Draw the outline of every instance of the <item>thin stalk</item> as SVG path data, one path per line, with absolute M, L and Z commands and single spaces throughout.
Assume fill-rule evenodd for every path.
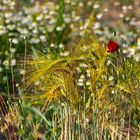
M 83 119 L 83 123 L 84 123 L 82 128 L 83 140 L 86 140 L 86 85 L 87 79 L 85 70 L 83 68 L 83 73 L 85 76 L 83 83 L 84 83 L 84 94 L 83 99 L 84 105 L 84 109 L 83 116 L 84 114 Z
M 93 111 L 92 122 L 93 123 L 92 126 L 92 134 L 93 132 L 92 136 L 92 140 L 95 140 L 95 134 L 96 136 L 95 129 L 96 125 L 95 127 L 95 120 L 94 122 L 95 118 L 95 105 L 94 103 L 93 109 L 92 107 Z M 95 93 L 93 97 L 93 102 L 95 103 Z
M 120 125 L 123 130 L 124 128 L 124 122 L 125 124 L 123 117 L 122 116 L 120 122 L 121 120 L 121 125 Z M 123 137 L 121 132 L 119 135 L 119 140 L 122 140 L 122 136 Z
M 103 134 L 104 140 L 106 140 L 107 134 L 107 129 L 105 127 L 104 132 L 104 136 Z M 104 121 L 104 125 L 106 122 L 105 117 L 105 113 L 103 117 Z
M 103 133 L 103 129 L 104 131 L 103 124 L 101 127 L 100 138 L 98 139 L 102 139 Z M 101 123 L 100 122 L 100 124 L 101 124 Z
M 27 45 L 26 38 L 24 38 L 25 42 L 25 46 L 24 57 L 24 66 L 23 67 L 25 73 L 26 70 L 26 64 L 27 52 Z M 25 85 L 25 76 L 26 76 L 24 72 L 23 77 L 23 82 Z
M 65 120 L 64 133 L 64 140 L 68 140 L 68 114 L 67 107 L 68 105 L 66 103 L 65 110 Z
M 76 138 L 76 120 L 75 116 L 76 118 L 75 113 L 73 117 L 73 121 L 72 134 L 72 140 L 75 140 Z
M 64 127 L 63 120 L 64 122 L 63 117 L 63 106 L 60 107 L 61 117 L 61 140 L 64 140 L 63 136 L 64 134 Z
M 8 77 L 7 70 L 6 71 L 7 82 L 6 80 L 7 84 L 6 86 L 7 88 L 8 97 L 11 97 L 10 96 L 10 92 L 9 88 L 10 90 L 9 85 Z M 11 98 L 9 98 L 9 99 L 10 99 Z
M 130 140 L 130 133 L 131 129 L 130 131 L 131 127 L 130 125 L 131 121 L 131 109 L 129 109 L 128 112 L 129 114 L 128 127 L 127 140 Z
M 84 107 L 84 121 L 83 134 L 83 140 L 86 140 L 86 107 Z M 86 92 L 84 92 L 84 105 L 86 101 L 85 100 Z
M 114 110 L 114 119 L 113 117 L 114 121 L 113 119 L 114 125 L 116 125 L 116 126 L 113 127 L 116 127 L 117 126 L 117 124 L 115 121 L 116 113 L 116 107 Z M 116 131 L 115 134 L 115 137 L 113 133 L 113 135 L 116 139 L 117 135 L 117 132 L 116 134 L 117 130 L 117 127 L 115 131 Z
M 12 95 L 14 99 L 15 90 L 14 83 L 15 82 L 14 77 L 14 70 L 12 64 L 12 60 L 13 56 L 12 55 L 12 51 L 11 53 L 11 68 L 10 66 L 11 70 L 12 82 Z M 12 47 L 12 42 L 10 42 L 10 50 Z
M 55 118 L 55 113 L 53 116 L 53 140 L 56 140 L 56 131 Z
M 81 140 L 81 129 L 80 116 L 80 112 L 78 110 L 78 127 L 79 133 L 78 131 L 79 135 L 79 140 Z
M 67 139 L 71 140 L 71 108 L 72 107 L 68 106 L 68 117 L 69 121 L 68 119 L 69 126 L 68 124 L 69 128 L 68 127 L 69 130 L 69 138 Z

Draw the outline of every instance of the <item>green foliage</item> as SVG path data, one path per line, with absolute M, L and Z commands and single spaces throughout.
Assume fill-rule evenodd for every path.
M 27 101 L 32 103 L 32 105 L 42 105 L 43 110 L 51 104 L 55 102 L 59 105 L 64 104 L 65 108 L 64 114 L 65 116 L 61 123 L 63 123 L 57 128 L 61 128 L 61 133 L 60 137 L 71 138 L 71 133 L 69 132 L 73 125 L 74 125 L 74 137 L 77 137 L 78 135 L 82 135 L 86 138 L 100 139 L 105 135 L 104 139 L 110 138 L 115 139 L 118 137 L 125 137 L 125 134 L 122 130 L 126 127 L 130 127 L 129 129 L 135 128 L 138 123 L 134 120 L 137 120 L 139 116 L 136 117 L 136 109 L 135 107 L 139 105 L 139 78 L 136 67 L 137 69 L 140 64 L 134 61 L 133 63 L 128 59 L 123 56 L 119 58 L 119 55 L 115 54 L 106 54 L 106 48 L 96 40 L 96 38 L 89 36 L 89 40 L 87 44 L 83 39 L 75 48 L 75 51 L 70 54 L 70 56 L 64 57 L 55 58 L 53 54 L 49 54 L 49 53 L 45 55 L 38 51 L 35 56 L 27 58 L 26 63 L 27 72 L 25 81 L 26 85 L 27 93 L 22 97 Z M 82 84 L 78 83 L 81 74 L 83 78 Z M 71 120 L 74 112 L 76 113 L 75 118 L 75 122 Z M 75 128 L 78 125 L 80 128 L 79 132 Z M 90 72 L 90 76 L 87 76 L 86 70 Z M 69 127 L 65 130 L 63 130 L 63 127 Z M 124 123 L 124 119 L 127 119 L 128 121 Z M 90 122 L 92 126 L 86 125 Z M 28 92 L 35 92 L 34 95 Z M 60 130 L 57 130 L 56 134 L 58 134 Z M 90 133 L 87 133 L 89 128 Z M 78 66 L 79 68 L 78 72 L 77 70 Z M 85 122 L 87 119 L 89 122 Z M 89 81 L 90 85 L 87 84 Z M 91 133 L 95 136 L 90 135 Z M 116 133 L 116 136 L 113 134 Z M 108 64 L 106 63 L 111 62 Z
M 114 1 L 109 1 L 109 14 L 106 7 L 108 4 L 106 1 L 93 1 L 89 0 L 69 1 L 62 0 L 56 1 L 35 2 L 27 1 L 21 2 L 14 4 L 14 0 L 10 1 L 2 0 L 0 3 L 2 7 L 0 17 L 0 90 L 6 92 L 0 95 L 0 131 L 4 134 L 7 139 L 16 139 L 16 138 L 28 140 L 38 139 L 45 140 L 56 140 L 60 139 L 65 140 L 116 140 L 133 139 L 139 139 L 140 133 L 140 125 L 139 127 L 140 117 L 140 68 L 139 57 L 136 57 L 139 52 L 139 46 L 135 39 L 138 37 L 137 25 L 132 25 L 135 27 L 130 27 L 131 21 L 131 17 L 137 18 L 135 10 L 133 12 L 131 5 L 121 7 L 124 17 L 118 17 L 117 29 L 111 27 L 107 25 L 106 14 L 109 19 L 109 24 L 113 25 L 113 21 L 111 21 L 111 16 L 115 20 L 112 10 L 118 5 L 126 4 L 126 1 L 120 1 L 111 7 L 110 4 L 114 4 Z M 118 52 L 111 53 L 107 53 L 107 48 L 106 43 L 110 39 L 117 41 L 120 46 Z M 23 8 L 19 6 L 23 4 Z

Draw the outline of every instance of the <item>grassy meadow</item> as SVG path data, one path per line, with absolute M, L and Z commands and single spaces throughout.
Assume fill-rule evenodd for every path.
M 140 140 L 140 15 L 140 0 L 0 0 L 0 140 Z

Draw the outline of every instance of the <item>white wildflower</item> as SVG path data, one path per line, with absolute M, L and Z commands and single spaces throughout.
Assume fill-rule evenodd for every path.
M 102 13 L 99 13 L 96 15 L 97 19 L 101 19 L 103 15 Z
M 57 27 L 56 28 L 57 31 L 62 31 L 64 29 L 60 26 L 59 26 Z
M 9 61 L 7 60 L 6 59 L 3 63 L 3 65 L 7 66 L 5 67 L 9 66 Z
M 138 63 L 140 60 L 140 54 L 138 54 L 134 56 L 135 59 Z
M 50 45 L 51 48 L 54 48 L 55 46 L 52 42 Z
M 59 48 L 64 48 L 64 46 L 61 42 L 59 45 Z
M 77 85 L 79 86 L 83 86 L 84 85 L 83 82 L 78 82 Z
M 66 51 L 62 53 L 61 56 L 68 56 L 70 54 L 69 51 Z
M 15 66 L 16 64 L 16 59 L 12 59 L 11 62 L 11 66 Z
M 15 38 L 13 38 L 12 41 L 13 44 L 18 44 L 18 40 Z
M 91 84 L 90 80 L 89 82 L 88 80 L 86 83 L 87 86 L 90 86 Z
M 111 81 L 115 78 L 113 76 L 109 76 L 109 81 Z
M 84 63 L 80 63 L 80 65 L 78 66 L 86 68 L 87 66 L 88 65 Z
M 46 41 L 46 37 L 43 35 L 41 35 L 40 38 L 41 41 L 45 42 Z
M 23 69 L 21 69 L 20 72 L 21 75 L 23 75 L 27 72 Z
M 98 4 L 97 4 L 93 5 L 94 10 L 95 9 L 97 9 L 101 6 Z

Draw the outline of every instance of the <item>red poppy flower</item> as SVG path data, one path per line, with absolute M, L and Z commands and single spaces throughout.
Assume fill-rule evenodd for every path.
M 111 52 L 110 53 L 117 51 L 119 49 L 119 45 L 114 41 L 109 41 L 107 45 L 108 47 L 108 48 L 107 52 Z

